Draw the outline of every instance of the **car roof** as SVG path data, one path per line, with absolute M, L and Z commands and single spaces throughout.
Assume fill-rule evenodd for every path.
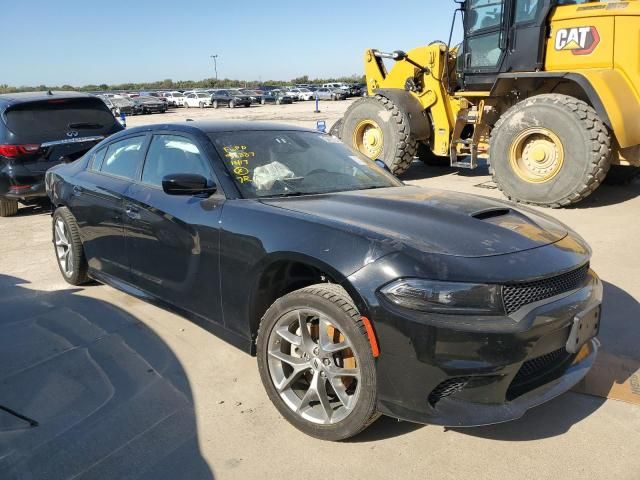
M 110 140 L 131 134 L 171 130 L 189 133 L 197 133 L 199 132 L 207 134 L 212 133 L 233 132 L 248 131 L 295 131 L 318 132 L 315 130 L 299 126 L 269 122 L 242 121 L 188 121 L 181 123 L 172 123 L 147 125 L 133 128 L 129 128 L 110 137 Z
M 0 94 L 0 108 L 5 108 L 11 105 L 37 101 L 44 101 L 58 99 L 96 98 L 94 96 L 85 93 L 70 91 L 41 91 L 37 92 L 27 92 L 4 94 Z

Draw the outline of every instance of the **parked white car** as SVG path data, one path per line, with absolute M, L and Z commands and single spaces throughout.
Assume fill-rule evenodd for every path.
M 310 89 L 306 88 L 293 88 L 289 89 L 289 95 L 295 95 L 298 99 L 299 100 L 306 101 L 311 100 L 315 98 L 315 94 Z
M 187 108 L 193 107 L 194 108 L 201 108 L 210 107 L 212 104 L 211 95 L 205 92 L 191 92 L 185 93 L 184 102 L 184 106 Z
M 166 99 L 167 97 L 167 101 L 170 105 L 178 107 L 180 106 L 184 106 L 184 101 L 185 95 L 182 93 L 178 91 L 174 91 L 170 92 L 166 92 L 162 94 Z
M 333 82 L 335 83 L 327 83 L 322 85 L 322 88 L 326 88 L 334 90 L 336 89 L 340 89 L 348 92 L 349 90 L 349 86 L 343 83 L 337 82 Z

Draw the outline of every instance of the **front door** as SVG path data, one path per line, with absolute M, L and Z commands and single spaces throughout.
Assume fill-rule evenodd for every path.
M 220 193 L 208 197 L 167 195 L 162 188 L 162 180 L 165 175 L 180 173 L 198 174 L 215 181 L 214 175 L 208 159 L 196 140 L 183 134 L 153 134 L 140 179 L 128 191 L 125 203 L 126 243 L 131 269 L 132 283 L 141 289 L 167 302 L 213 320 L 222 322 L 220 301 L 219 254 L 219 222 L 225 197 Z

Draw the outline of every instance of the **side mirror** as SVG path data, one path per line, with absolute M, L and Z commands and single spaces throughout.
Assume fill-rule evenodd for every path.
M 377 159 L 373 161 L 381 168 L 390 173 L 391 173 L 391 171 L 387 164 L 381 159 Z
M 162 183 L 163 191 L 169 195 L 177 195 L 190 196 L 202 194 L 206 194 L 211 195 L 217 191 L 217 186 L 202 175 L 192 174 L 172 174 L 164 177 Z

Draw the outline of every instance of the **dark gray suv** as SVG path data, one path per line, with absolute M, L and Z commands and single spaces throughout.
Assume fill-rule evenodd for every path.
M 31 204 L 47 200 L 44 185 L 44 175 L 47 169 L 62 162 L 69 162 L 79 158 L 102 139 L 123 129 L 106 105 L 99 98 L 76 92 L 31 92 L 0 95 L 0 217 L 7 217 L 16 214 L 18 210 L 18 203 Z

